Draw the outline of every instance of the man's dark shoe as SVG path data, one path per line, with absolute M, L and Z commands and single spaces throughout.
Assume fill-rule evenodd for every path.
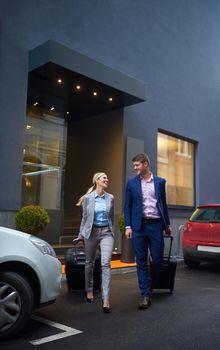
M 141 310 L 148 309 L 151 305 L 152 304 L 151 301 L 150 297 L 143 297 L 141 301 L 140 301 L 138 305 L 138 309 Z

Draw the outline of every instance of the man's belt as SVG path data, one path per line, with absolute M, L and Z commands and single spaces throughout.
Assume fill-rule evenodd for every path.
M 142 222 L 146 224 L 151 223 L 156 223 L 161 222 L 162 218 L 142 218 Z

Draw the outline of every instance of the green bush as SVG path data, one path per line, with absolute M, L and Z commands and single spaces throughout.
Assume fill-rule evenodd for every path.
M 35 234 L 41 231 L 50 221 L 48 213 L 42 208 L 40 206 L 32 205 L 27 205 L 29 206 L 22 207 L 16 214 L 16 226 L 18 230 L 31 234 Z
M 118 222 L 118 226 L 120 230 L 120 231 L 123 235 L 125 232 L 125 230 L 124 217 L 125 216 L 121 215 L 120 214 Z

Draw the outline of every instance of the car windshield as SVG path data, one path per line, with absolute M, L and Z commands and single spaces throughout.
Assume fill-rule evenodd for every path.
M 197 208 L 190 218 L 190 221 L 195 222 L 219 222 L 220 224 L 220 207 L 208 207 L 204 208 Z

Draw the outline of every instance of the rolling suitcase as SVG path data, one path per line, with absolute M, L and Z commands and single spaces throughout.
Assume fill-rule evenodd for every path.
M 75 246 L 76 247 L 68 249 L 65 255 L 65 271 L 68 290 L 72 290 L 85 291 L 85 255 L 84 248 L 81 246 L 80 248 Z M 101 258 L 100 253 L 98 250 L 97 253 L 94 268 L 94 290 L 101 290 Z
M 167 256 L 164 256 L 162 266 L 159 274 L 158 277 L 155 282 L 152 282 L 152 289 L 169 289 L 171 294 L 173 292 L 175 279 L 175 274 L 177 265 L 177 261 L 175 257 L 171 256 L 172 245 L 173 241 L 173 236 L 163 236 L 167 239 L 170 239 L 168 254 Z M 153 275 L 152 277 L 152 281 L 154 281 Z

